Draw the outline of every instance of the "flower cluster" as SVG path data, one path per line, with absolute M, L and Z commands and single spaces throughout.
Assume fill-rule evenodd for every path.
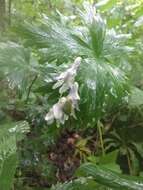
M 59 88 L 59 92 L 61 95 L 66 92 L 68 91 L 68 95 L 66 96 L 61 97 L 57 103 L 53 105 L 53 106 L 46 115 L 45 120 L 49 123 L 47 124 L 52 124 L 55 120 L 60 123 L 63 124 L 64 124 L 65 121 L 68 120 L 69 115 L 74 116 L 72 117 L 76 118 L 75 113 L 75 109 L 78 110 L 79 110 L 78 106 L 78 102 L 80 99 L 79 95 L 78 94 L 78 84 L 79 83 L 75 82 L 75 78 L 76 74 L 81 62 L 81 58 L 79 57 L 77 57 L 74 62 L 66 71 L 61 73 L 60 75 L 55 78 L 57 82 L 54 84 L 53 89 Z

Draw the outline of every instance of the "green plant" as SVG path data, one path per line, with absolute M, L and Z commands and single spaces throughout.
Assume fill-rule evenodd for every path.
M 63 25 L 59 22 L 45 16 L 45 18 L 39 21 L 39 28 L 35 24 L 27 23 L 21 25 L 15 29 L 20 36 L 25 40 L 25 46 L 33 47 L 36 51 L 39 56 L 39 61 L 43 64 L 46 60 L 50 63 L 55 62 L 58 64 L 67 63 L 67 64 L 77 57 L 79 56 L 83 59 L 76 77 L 79 84 L 79 91 L 81 100 L 79 107 L 82 110 L 86 110 L 83 112 L 77 113 L 79 119 L 79 116 L 83 122 L 79 125 L 85 126 L 90 125 L 92 126 L 95 125 L 95 120 L 100 119 L 103 115 L 106 109 L 110 106 L 115 106 L 115 103 L 119 104 L 127 94 L 128 90 L 128 81 L 124 73 L 120 68 L 120 63 L 121 57 L 128 60 L 128 54 L 132 52 L 133 48 L 129 47 L 126 42 L 130 37 L 130 35 L 124 34 L 121 35 L 116 33 L 114 29 L 108 31 L 105 20 L 101 18 L 100 14 L 96 14 L 94 8 L 91 6 L 87 6 L 88 8 L 85 13 L 81 12 L 82 17 L 81 22 L 82 22 L 80 30 L 77 30 L 77 27 Z M 49 79 L 45 80 L 51 82 L 55 82 L 54 77 Z M 59 72 L 56 74 L 57 76 Z
M 94 180 L 100 183 L 101 184 L 105 185 L 114 189 L 134 190 L 138 189 L 139 190 L 141 190 L 143 187 L 143 179 L 141 178 L 122 175 L 100 166 L 98 166 L 94 164 L 88 163 L 84 163 L 86 164 L 81 165 L 78 171 L 77 170 L 78 175 L 83 176 L 92 176 Z
M 142 159 L 142 138 L 140 134 L 142 133 L 142 128 L 138 127 L 131 128 L 127 127 L 123 127 L 118 129 L 117 129 L 109 133 L 107 138 L 105 138 L 104 142 L 106 151 L 110 151 L 108 150 L 113 149 L 119 150 L 120 156 L 122 155 L 126 156 L 128 165 L 129 173 L 133 175 L 138 175 L 140 171 L 139 166 L 140 166 L 139 161 L 139 155 Z
M 86 158 L 91 155 L 91 152 L 87 145 L 89 139 L 87 138 L 81 138 L 78 140 L 77 141 L 75 145 L 75 156 L 79 156 L 81 159 L 82 160 L 84 161 L 88 159 Z
M 77 190 L 83 188 L 85 190 L 90 189 L 88 190 L 92 189 L 91 190 L 97 186 L 95 182 L 87 178 L 82 178 L 82 177 L 76 180 L 74 180 L 70 182 L 63 184 L 57 184 L 57 185 L 52 187 L 51 190 L 71 190 L 69 189 Z
M 138 157 L 142 157 L 142 144 L 128 137 L 128 132 L 132 134 L 133 130 L 128 127 L 129 123 L 126 122 L 127 128 L 113 129 L 117 126 L 110 126 L 108 138 L 104 132 L 104 128 L 106 128 L 106 120 L 105 116 L 112 117 L 111 113 L 117 110 L 121 106 L 127 105 L 129 99 L 129 105 L 131 110 L 135 107 L 139 108 L 142 104 L 142 90 L 135 88 L 132 90 L 129 80 L 130 74 L 134 84 L 142 88 L 141 78 L 142 74 L 138 75 L 137 70 L 141 70 L 142 56 L 142 19 L 141 15 L 142 9 L 142 1 L 137 0 L 135 5 L 131 0 L 125 1 L 103 0 L 91 5 L 85 1 L 84 7 L 84 11 L 73 8 L 69 11 L 75 14 L 74 16 L 64 15 L 57 10 L 53 18 L 43 14 L 40 15 L 41 11 L 46 13 L 47 7 L 45 7 L 46 1 L 38 1 L 32 5 L 32 2 L 26 2 L 22 0 L 20 5 L 18 1 L 12 2 L 16 7 L 20 7 L 22 19 L 27 18 L 27 14 L 33 19 L 32 22 L 26 20 L 23 24 L 15 22 L 16 26 L 12 28 L 13 34 L 11 41 L 0 43 L 0 65 L 1 69 L 0 86 L 5 88 L 4 92 L 0 92 L 0 117 L 11 116 L 14 121 L 26 119 L 30 125 L 30 134 L 20 142 L 20 149 L 18 150 L 20 155 L 19 173 L 20 187 L 25 177 L 27 181 L 24 189 L 33 189 L 27 186 L 33 185 L 29 176 L 33 172 L 38 178 L 35 186 L 48 186 L 56 182 L 56 167 L 51 164 L 48 159 L 49 149 L 54 144 L 61 133 L 66 127 L 72 130 L 91 131 L 94 133 L 91 137 L 96 146 L 94 150 L 88 144 L 88 134 L 75 143 L 69 145 L 75 148 L 75 157 L 78 157 L 82 162 L 86 159 L 96 163 L 95 168 L 91 167 L 95 178 L 99 171 L 98 164 L 102 169 L 103 164 L 107 169 L 111 168 L 116 171 L 121 172 L 116 162 L 118 151 L 127 157 L 130 174 L 138 175 L 139 160 Z M 88 189 L 109 189 L 96 183 L 93 179 L 85 178 L 81 178 L 68 183 L 53 185 L 52 189 L 75 189 L 79 188 Z M 8 185 L 12 183 L 13 176 L 16 168 L 17 154 L 13 155 L 4 162 L 3 169 L 7 168 L 8 160 L 12 160 L 13 164 L 8 182 L 4 181 L 5 170 L 2 174 L 1 181 Z M 58 1 L 48 1 L 48 8 L 52 9 L 50 13 L 56 8 Z M 15 135 L 14 135 L 5 142 L 12 141 L 14 146 L 14 153 L 17 149 Z M 108 180 L 100 176 L 106 186 Z M 123 178 L 113 173 L 113 177 L 118 177 L 124 182 Z M 116 186 L 124 187 L 123 184 L 112 183 Z M 109 173 L 112 179 L 112 174 L 108 170 L 103 174 Z M 134 94 L 128 99 L 130 91 Z M 92 155 L 92 151 L 97 153 L 97 155 Z M 74 1 L 79 5 L 81 1 Z M 116 148 L 116 153 L 111 151 Z M 135 132 L 139 129 L 134 128 Z M 52 182 L 47 183 L 48 179 Z M 45 177 L 47 180 L 44 184 Z M 138 66 L 135 66 L 136 61 Z M 135 138 L 138 139 L 139 135 Z
M 17 148 L 17 141 L 22 139 L 24 134 L 25 133 L 29 131 L 29 127 L 27 122 L 20 122 L 16 123 L 9 122 L 9 123 L 0 125 L 0 186 L 1 190 L 10 190 L 12 186 L 13 181 L 18 161 Z
M 88 161 L 89 161 L 94 164 L 105 167 L 105 168 L 110 169 L 113 171 L 118 172 L 116 173 L 121 173 L 121 170 L 119 165 L 117 164 L 118 150 L 117 150 L 107 153 L 106 154 L 101 156 L 101 155 L 98 156 L 92 155 L 88 157 Z

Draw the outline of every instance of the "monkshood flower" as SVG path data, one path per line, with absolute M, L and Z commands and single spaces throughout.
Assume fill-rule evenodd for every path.
M 74 108 L 78 110 L 79 109 L 78 106 L 78 102 L 80 99 L 78 92 L 78 87 L 79 87 L 77 82 L 76 82 L 71 86 L 70 91 L 68 97 L 70 99 L 71 99 L 73 105 L 73 109 Z
M 72 86 L 70 90 L 69 95 L 65 97 L 61 97 L 57 103 L 53 105 L 53 106 L 49 111 L 46 116 L 45 119 L 48 123 L 48 124 L 52 124 L 55 120 L 59 123 L 64 124 L 67 119 L 68 121 L 69 116 L 74 116 L 72 117 L 76 118 L 75 113 L 75 109 L 78 110 L 79 110 L 78 105 L 78 100 L 80 100 L 80 98 L 78 94 L 78 83 L 75 82 Z
M 64 124 L 65 120 L 69 119 L 68 118 L 68 115 L 64 113 L 64 107 L 66 103 L 66 101 L 67 101 L 65 97 L 61 97 L 63 98 L 60 98 L 58 102 L 55 104 L 53 106 L 49 111 L 46 116 L 45 119 L 46 120 L 48 124 L 52 124 L 54 121 L 55 120 L 59 123 L 60 123 Z
M 53 87 L 53 89 L 60 87 L 59 91 L 62 95 L 62 93 L 68 91 L 68 95 L 64 97 L 61 97 L 57 103 L 53 105 L 53 106 L 46 115 L 45 120 L 46 120 L 48 124 L 52 124 L 55 120 L 58 123 L 64 124 L 67 119 L 68 121 L 69 116 L 74 116 L 72 117 L 76 118 L 75 114 L 75 110 L 79 110 L 78 106 L 78 102 L 80 99 L 78 92 L 78 84 L 79 83 L 75 82 L 75 77 L 81 61 L 81 59 L 79 56 L 74 62 L 71 67 L 64 72 L 59 75 L 56 79 L 58 81 Z
M 74 62 L 66 71 L 61 73 L 60 75 L 55 78 L 55 80 L 56 80 L 58 81 L 54 84 L 53 89 L 55 89 L 59 87 L 61 88 L 59 90 L 60 94 L 62 94 L 68 90 L 69 88 L 70 90 L 70 88 L 74 82 L 76 74 L 81 62 L 81 57 L 77 57 Z

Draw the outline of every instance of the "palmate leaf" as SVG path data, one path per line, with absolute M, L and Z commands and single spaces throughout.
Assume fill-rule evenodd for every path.
M 12 42 L 8 42 L 6 43 L 0 43 L 0 66 L 1 70 L 0 73 L 2 74 L 3 78 L 8 80 L 10 87 L 12 88 L 16 87 L 20 89 L 24 88 L 27 86 L 28 80 L 32 76 L 37 72 L 35 68 L 36 68 L 37 64 L 36 60 L 32 57 L 28 49 L 26 49 L 20 45 L 17 44 Z
M 44 64 L 44 61 L 48 61 L 50 65 L 54 60 L 58 65 L 64 63 L 72 63 L 75 58 L 79 56 L 82 57 L 82 63 L 80 67 L 80 70 L 77 74 L 77 80 L 80 85 L 80 92 L 81 100 L 80 105 L 80 109 L 85 111 L 79 113 L 79 117 L 84 121 L 86 126 L 88 122 L 93 123 L 101 118 L 106 109 L 112 106 L 119 104 L 127 94 L 128 90 L 128 81 L 124 73 L 120 68 L 122 64 L 122 62 L 128 60 L 128 56 L 133 50 L 126 42 L 132 36 L 125 34 L 118 34 L 113 30 L 108 30 L 106 23 L 101 17 L 102 16 L 96 14 L 92 6 L 89 5 L 86 14 L 80 11 L 82 18 L 80 15 L 81 23 L 82 23 L 80 27 L 76 27 L 63 25 L 53 19 L 46 17 L 39 21 L 38 26 L 35 24 L 27 23 L 23 24 L 16 28 L 17 33 L 24 39 L 26 45 L 37 49 L 37 52 L 40 52 L 41 60 Z
M 122 98 L 127 94 L 128 90 L 128 85 L 127 80 L 123 73 L 119 68 L 112 66 L 106 62 L 98 61 L 98 63 L 93 59 L 86 59 L 84 63 L 81 66 L 81 70 L 79 74 L 80 92 L 81 101 L 80 102 L 80 110 L 84 110 L 84 112 L 82 112 L 78 113 L 82 116 L 82 121 L 83 119 L 84 123 L 89 122 L 91 126 L 93 122 L 95 125 L 95 121 L 102 116 L 106 109 L 108 109 L 117 105 L 119 105 L 123 99 Z
M 81 47 L 80 47 L 72 36 L 70 29 L 66 28 L 63 25 L 61 28 L 61 23 L 56 22 L 51 19 L 46 17 L 42 20 L 41 20 L 39 25 L 42 27 L 39 27 L 36 25 L 28 23 L 25 22 L 23 25 L 19 25 L 18 27 L 15 27 L 16 32 L 25 39 L 25 42 L 26 46 L 32 46 L 38 48 L 47 61 L 51 61 L 56 60 L 60 61 L 61 63 L 68 60 L 72 55 L 76 55 L 81 51 Z
M 97 16 L 94 11 L 90 4 L 85 5 L 91 7 L 86 10 L 86 13 L 82 12 L 80 17 L 83 25 L 76 27 L 70 26 L 66 26 L 51 18 L 45 17 L 36 24 L 25 22 L 24 24 L 20 24 L 14 28 L 14 31 L 23 38 L 26 46 L 31 46 L 36 48 L 40 50 L 41 54 L 45 55 L 48 61 L 58 60 L 61 63 L 71 59 L 73 60 L 73 56 L 95 57 L 97 55 L 101 53 L 103 57 L 107 57 L 110 53 L 112 57 L 117 56 L 117 53 L 111 52 L 115 49 L 118 54 L 126 55 L 132 51 L 132 48 L 125 45 L 131 34 L 118 34 L 113 30 L 108 30 L 104 21 L 99 14 Z M 91 11 L 91 13 L 87 13 L 87 11 Z M 121 49 L 124 50 L 120 53 Z M 108 48 L 110 51 L 109 53 Z M 103 47 L 103 52 L 102 50 Z

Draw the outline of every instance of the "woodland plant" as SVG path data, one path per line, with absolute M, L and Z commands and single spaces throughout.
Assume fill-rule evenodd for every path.
M 0 85 L 4 85 L 8 87 L 1 95 L 0 107 L 3 113 L 9 114 L 4 119 L 9 120 L 10 115 L 14 121 L 24 120 L 24 123 L 16 123 L 16 127 L 11 128 L 11 124 L 6 127 L 1 127 L 0 144 L 0 153 L 2 164 L 0 162 L 0 184 L 5 185 L 6 174 L 5 171 L 6 167 L 12 168 L 7 187 L 1 190 L 9 190 L 12 183 L 18 162 L 17 155 L 20 155 L 21 161 L 18 166 L 22 168 L 24 166 L 31 168 L 39 168 L 42 174 L 51 179 L 54 184 L 56 180 L 52 176 L 55 171 L 50 173 L 52 166 L 49 159 L 43 167 L 39 163 L 43 158 L 43 154 L 47 158 L 47 149 L 54 144 L 56 138 L 63 129 L 86 130 L 92 130 L 96 129 L 96 141 L 97 155 L 93 155 L 89 147 L 88 139 L 93 140 L 92 138 L 83 139 L 81 138 L 74 144 L 75 139 L 70 139 L 71 147 L 75 146 L 75 157 L 85 157 L 81 160 L 88 160 L 92 163 L 81 165 L 77 179 L 61 184 L 53 185 L 50 189 L 69 190 L 76 190 L 80 188 L 86 189 L 142 189 L 143 182 L 129 177 L 120 175 L 121 171 L 117 165 L 118 149 L 121 154 L 125 149 L 129 170 L 132 175 L 137 173 L 132 170 L 134 167 L 133 156 L 137 160 L 139 156 L 142 156 L 141 143 L 137 144 L 134 140 L 127 140 L 126 136 L 120 136 L 118 129 L 113 130 L 112 127 L 116 118 L 110 122 L 110 126 L 106 132 L 106 116 L 116 112 L 118 107 L 118 120 L 123 120 L 116 125 L 123 124 L 127 124 L 126 119 L 121 118 L 120 107 L 125 106 L 132 109 L 131 106 L 142 105 L 143 101 L 137 101 L 136 94 L 139 94 L 142 98 L 142 91 L 135 93 L 135 88 L 130 85 L 129 78 L 131 67 L 129 63 L 136 59 L 136 54 L 138 50 L 138 59 L 140 60 L 141 47 L 136 49 L 140 37 L 136 39 L 136 34 L 134 30 L 132 32 L 129 21 L 123 29 L 121 23 L 127 22 L 123 20 L 116 20 L 117 24 L 111 18 L 115 13 L 117 8 L 122 8 L 122 3 L 114 7 L 114 2 L 110 0 L 92 5 L 86 2 L 84 5 L 84 11 L 78 8 L 73 20 L 69 19 L 57 10 L 58 17 L 51 18 L 44 14 L 33 22 L 26 21 L 17 24 L 11 28 L 16 40 L 14 42 L 10 41 L 0 43 L 0 53 L 1 81 Z M 135 27 L 140 27 L 142 22 L 141 18 L 135 22 Z M 14 155 L 13 162 L 8 161 L 10 155 Z M 19 141 L 16 134 L 20 135 L 21 144 L 17 146 Z M 28 133 L 26 137 L 23 139 L 22 133 Z M 86 150 L 86 154 L 82 155 L 82 148 Z M 49 173 L 44 173 L 46 166 Z M 8 157 L 3 157 L 3 149 L 5 153 L 4 156 L 8 155 Z M 104 10 L 101 15 L 99 9 Z M 108 14 L 108 9 L 113 11 Z M 4 96 L 9 96 L 8 101 Z M 140 12 L 137 8 L 135 12 Z M 117 172 L 110 171 L 109 168 Z M 128 20 L 128 16 L 124 17 Z M 129 95 L 134 92 L 131 97 Z
M 63 25 L 58 22 L 46 17 L 39 21 L 39 27 L 33 24 L 26 23 L 15 28 L 15 29 L 20 36 L 24 38 L 25 46 L 33 47 L 38 54 L 40 63 L 48 61 L 48 64 L 51 64 L 57 70 L 76 57 L 80 57 L 83 59 L 76 77 L 76 80 L 79 85 L 79 93 L 80 97 L 79 108 L 80 109 L 85 111 L 77 113 L 81 119 L 76 120 L 83 123 L 78 125 L 91 126 L 95 125 L 96 121 L 102 117 L 106 109 L 112 106 L 119 105 L 124 99 L 124 98 L 128 93 L 128 80 L 122 69 L 121 71 L 120 65 L 123 59 L 128 59 L 128 55 L 134 50 L 125 42 L 130 38 L 130 35 L 124 34 L 121 35 L 116 33 L 113 29 L 107 29 L 106 22 L 102 19 L 100 15 L 95 13 L 94 7 L 90 6 L 86 11 L 87 12 L 81 14 L 81 26 L 80 28 Z M 46 85 L 50 85 L 55 82 L 55 73 L 49 73 L 49 79 L 46 75 Z M 59 66 L 55 66 L 52 62 L 56 62 Z M 65 83 L 63 87 L 67 88 Z M 62 87 L 59 92 L 62 92 Z

